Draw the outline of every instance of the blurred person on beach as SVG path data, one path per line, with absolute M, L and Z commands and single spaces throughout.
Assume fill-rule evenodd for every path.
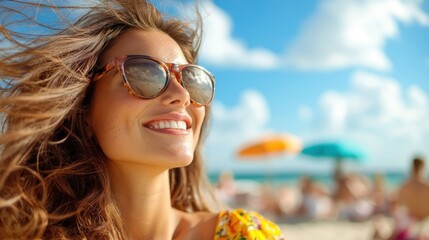
M 338 218 L 353 221 L 362 221 L 366 220 L 370 218 L 373 212 L 374 206 L 371 200 L 371 195 L 370 197 L 371 190 L 370 186 L 369 181 L 366 177 L 359 174 L 353 173 L 348 173 L 340 177 L 337 182 L 337 186 L 333 197 L 335 201 L 337 214 Z
M 246 201 L 246 206 L 247 204 L 250 208 L 262 213 L 265 215 L 269 215 L 270 217 L 274 217 L 277 211 L 277 207 L 275 201 L 274 194 L 274 190 L 273 186 L 266 182 L 264 182 L 258 187 L 257 192 L 256 192 L 252 194 L 248 194 Z
M 333 202 L 331 198 L 327 189 L 321 184 L 306 176 L 303 176 L 300 181 L 301 197 L 301 201 L 300 205 L 295 213 L 295 216 L 301 218 L 309 220 L 324 219 L 329 219 L 335 217 L 335 211 Z
M 219 175 L 215 190 L 216 195 L 219 200 L 220 201 L 228 205 L 233 207 L 236 206 L 237 198 L 237 188 L 233 173 L 230 171 L 224 171 Z
M 426 178 L 425 165 L 425 160 L 421 157 L 415 157 L 412 162 L 410 176 L 399 189 L 394 200 L 395 206 L 403 206 L 407 209 L 409 216 L 417 220 L 422 220 L 429 217 L 429 182 Z
M 393 203 L 392 214 L 394 222 L 393 225 L 393 229 L 390 236 L 384 238 L 380 237 L 382 231 L 379 226 L 379 222 L 374 224 L 374 239 L 410 240 L 414 240 L 429 239 L 429 230 L 424 230 L 422 225 L 427 224 L 429 217 L 429 183 L 425 175 L 425 160 L 421 157 L 415 157 L 412 161 L 411 169 L 409 178 L 401 185 L 393 198 Z
M 371 214 L 376 215 L 380 214 L 383 215 L 388 215 L 390 211 L 391 205 L 391 199 L 388 192 L 387 191 L 385 183 L 384 175 L 381 173 L 376 173 L 373 177 L 371 195 L 371 199 L 374 205 L 373 213 Z
M 276 189 L 276 193 L 274 197 L 275 199 L 277 219 L 289 221 L 293 218 L 296 218 L 297 212 L 300 207 L 302 203 L 301 190 L 293 186 L 281 185 Z
M 201 17 L 196 10 L 195 20 L 190 22 L 166 16 L 147 0 L 107 0 L 91 2 L 95 5 L 72 6 L 66 1 L 55 6 L 49 1 L 0 1 L 0 8 L 0 110 L 3 118 L 0 139 L 0 239 L 234 239 L 284 239 L 279 227 L 256 212 L 241 209 L 219 210 L 203 166 L 201 151 L 215 86 L 213 74 L 195 63 L 201 39 Z M 40 28 L 39 34 L 28 31 Z

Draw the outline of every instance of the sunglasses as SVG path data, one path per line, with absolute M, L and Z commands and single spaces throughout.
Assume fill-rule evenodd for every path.
M 172 63 L 166 63 L 158 59 L 144 55 L 128 55 L 115 58 L 104 66 L 94 72 L 93 79 L 95 81 L 100 79 L 108 72 L 116 67 L 121 72 L 125 87 L 127 87 L 130 93 L 135 96 L 144 99 L 152 99 L 162 94 L 168 86 L 171 74 L 174 74 L 177 80 L 189 93 L 191 102 L 195 105 L 200 106 L 204 106 L 210 104 L 214 96 L 215 84 L 214 76 L 204 68 L 200 66 L 192 64 L 185 64 L 181 65 Z

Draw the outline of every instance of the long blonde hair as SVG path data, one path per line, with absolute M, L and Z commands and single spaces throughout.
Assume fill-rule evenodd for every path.
M 97 239 L 126 239 L 126 232 L 122 222 L 121 215 L 109 193 L 109 180 L 102 152 L 95 140 L 87 135 L 88 127 L 84 121 L 92 90 L 91 73 L 96 67 L 99 57 L 112 39 L 130 28 L 161 30 L 173 38 L 180 46 L 187 60 L 195 64 L 200 42 L 201 19 L 197 17 L 196 26 L 177 19 L 164 17 L 152 4 L 143 0 L 112 0 L 82 9 L 88 11 L 73 24 L 66 18 L 61 7 L 37 4 L 25 4 L 21 12 L 6 4 L 0 6 L 1 21 L 0 26 L 0 69 L 1 89 L 0 108 L 3 128 L 0 137 L 0 239 L 18 238 L 31 239 L 39 238 L 50 239 L 78 238 Z M 215 202 L 206 176 L 203 171 L 200 148 L 202 140 L 201 136 L 190 166 L 169 170 L 172 203 L 175 208 L 189 212 L 200 211 L 211 211 Z M 30 22 L 40 27 L 49 27 L 28 16 L 29 8 L 38 9 L 45 8 L 55 11 L 63 22 L 68 24 L 63 30 L 56 25 L 38 36 L 17 32 L 13 24 L 24 22 Z M 206 107 L 206 119 L 209 114 L 209 107 Z M 70 10 L 76 9 L 70 6 Z

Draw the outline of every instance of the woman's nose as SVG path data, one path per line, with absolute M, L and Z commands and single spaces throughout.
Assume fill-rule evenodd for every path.
M 168 85 L 165 91 L 161 94 L 162 102 L 167 105 L 171 104 L 175 104 L 182 105 L 186 107 L 190 105 L 190 95 L 188 91 L 182 86 L 179 72 L 172 70 L 171 73 Z

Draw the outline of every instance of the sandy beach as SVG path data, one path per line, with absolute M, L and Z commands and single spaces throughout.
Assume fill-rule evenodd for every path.
M 313 240 L 318 239 L 325 240 L 368 240 L 372 239 L 374 229 L 373 225 L 375 218 L 362 222 L 336 221 L 317 221 L 303 222 L 294 224 L 288 223 L 280 223 L 279 225 L 285 235 L 287 240 Z M 383 234 L 389 234 L 392 230 L 392 219 L 388 218 L 382 218 L 378 223 L 381 228 Z M 416 232 L 422 232 L 429 235 L 429 220 L 427 220 L 420 225 L 416 225 L 413 230 Z
M 373 232 L 372 221 L 367 221 L 358 223 L 354 223 L 345 221 L 315 221 L 313 222 L 309 222 L 293 224 L 280 224 L 280 226 L 285 235 L 287 240 L 312 240 L 316 239 L 337 240 L 367 240 L 372 239 L 371 237 Z

